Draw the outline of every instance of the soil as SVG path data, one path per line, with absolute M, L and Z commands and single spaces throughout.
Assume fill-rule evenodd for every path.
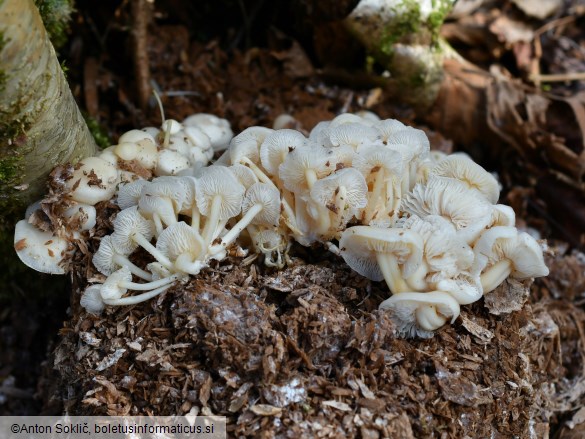
M 362 278 L 322 248 L 292 247 L 293 263 L 281 271 L 266 268 L 261 262 L 232 257 L 154 301 L 93 316 L 79 308 L 79 293 L 93 269 L 88 262 L 101 234 L 107 234 L 114 208 L 101 205 L 99 229 L 87 243 L 61 296 L 31 301 L 24 291 L 0 309 L 0 414 L 163 414 L 212 413 L 227 416 L 230 436 L 293 437 L 579 437 L 583 425 L 578 410 L 585 397 L 584 325 L 585 255 L 579 251 L 585 207 L 582 196 L 558 203 L 571 206 L 567 222 L 551 220 L 555 196 L 538 191 L 536 173 L 517 172 L 541 168 L 543 163 L 527 163 L 511 146 L 500 145 L 495 161 L 478 138 L 467 151 L 489 170 L 498 173 L 503 186 L 502 202 L 515 208 L 518 225 L 548 239 L 547 261 L 551 275 L 532 284 L 507 283 L 481 301 L 465 307 L 458 322 L 440 329 L 431 340 L 396 340 L 390 320 L 376 306 L 389 295 L 386 285 Z M 352 42 L 345 51 L 332 42 L 336 24 L 318 25 L 329 18 L 324 4 L 312 15 L 311 1 L 288 2 L 281 9 L 262 2 L 207 2 L 199 11 L 187 1 L 157 1 L 147 29 L 147 70 L 162 99 L 166 117 L 180 119 L 197 112 L 212 113 L 230 120 L 234 133 L 253 125 L 271 126 L 278 114 L 289 113 L 296 119 L 295 128 L 308 131 L 318 122 L 344 112 L 366 109 L 426 130 L 434 147 L 448 152 L 466 147 L 424 126 L 424 116 L 392 99 L 370 73 L 363 73 L 364 53 Z M 78 1 L 70 44 L 61 52 L 69 69 L 68 76 L 79 105 L 105 129 L 112 143 L 127 129 L 160 124 L 161 117 L 152 98 L 143 109 L 134 79 L 131 3 Z M 459 23 L 457 47 L 468 59 L 482 66 L 503 65 L 521 79 L 527 56 L 520 46 L 503 40 L 501 27 L 476 26 L 470 18 L 453 20 L 445 27 L 451 34 Z M 575 10 L 562 35 L 547 34 L 539 68 L 553 73 L 585 64 L 583 11 Z M 497 11 L 534 25 L 536 19 L 523 15 L 509 2 L 490 2 Z M 577 94 L 584 82 L 554 83 L 555 93 Z M 484 43 L 472 50 L 463 43 L 470 34 Z M 487 14 L 479 10 L 472 17 L 480 24 Z M 340 42 L 351 41 L 341 33 Z

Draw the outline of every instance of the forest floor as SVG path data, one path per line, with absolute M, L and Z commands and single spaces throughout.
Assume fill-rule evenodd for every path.
M 508 282 L 487 298 L 465 308 L 455 324 L 441 328 L 431 340 L 394 339 L 390 320 L 376 308 L 388 295 L 387 286 L 361 278 L 323 249 L 294 246 L 290 253 L 293 263 L 280 272 L 232 256 L 182 287 L 169 290 L 160 299 L 126 309 L 107 310 L 100 318 L 86 314 L 79 306 L 79 289 L 93 267 L 82 257 L 68 285 L 59 286 L 64 295 L 31 302 L 15 281 L 15 298 L 0 311 L 0 414 L 53 414 L 67 410 L 70 414 L 213 413 L 228 416 L 230 433 L 236 435 L 354 437 L 583 437 L 585 414 L 579 407 L 585 400 L 585 256 L 579 236 L 585 230 L 583 197 L 564 203 L 573 211 L 566 223 L 555 220 L 549 203 L 536 189 L 537 174 L 518 176 L 518 163 L 528 160 L 503 144 L 498 159 L 479 163 L 499 175 L 503 188 L 500 202 L 514 207 L 519 225 L 548 240 L 545 258 L 551 275 L 532 284 Z M 186 2 L 158 2 L 145 38 L 149 62 L 143 65 L 162 97 L 166 117 L 179 120 L 200 111 L 228 118 L 235 133 L 252 125 L 270 126 L 279 114 L 289 113 L 297 120 L 295 127 L 307 133 L 316 123 L 342 113 L 368 109 L 383 118 L 394 118 L 427 131 L 433 149 L 475 152 L 487 147 L 477 140 L 471 146 L 454 143 L 439 127 L 427 128 L 423 115 L 395 100 L 377 84 L 374 75 L 361 72 L 366 57 L 349 39 L 347 53 L 331 42 L 331 28 L 317 32 L 299 18 L 299 10 L 276 11 L 260 2 L 243 2 L 246 21 L 236 2 L 226 2 L 225 18 L 214 8 L 196 12 Z M 70 42 L 62 52 L 72 89 L 83 110 L 103 127 L 113 143 L 128 128 L 160 125 L 160 113 L 151 98 L 141 110 L 133 57 L 131 2 L 78 2 Z M 584 9 L 563 10 L 545 21 L 502 0 L 451 20 L 444 26 L 444 34 L 467 59 L 488 70 L 496 65 L 525 80 L 538 64 L 538 73 L 585 72 Z M 585 81 L 546 82 L 546 90 L 567 97 L 585 94 Z M 90 253 L 98 247 L 97 238 L 108 231 L 110 211 L 103 210 L 102 230 L 88 244 Z M 534 51 L 533 39 L 539 38 L 541 53 Z M 216 30 L 211 22 L 224 23 Z

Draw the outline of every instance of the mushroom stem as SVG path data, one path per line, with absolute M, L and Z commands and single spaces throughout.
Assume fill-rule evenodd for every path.
M 134 264 L 125 257 L 118 254 L 115 254 L 112 261 L 120 266 L 126 266 L 130 272 L 138 277 L 147 281 L 152 281 L 152 275 L 144 270 L 143 270 Z
M 427 290 L 429 286 L 425 279 L 428 272 L 428 266 L 424 260 L 422 262 L 414 273 L 406 279 L 406 283 L 408 287 L 412 290 L 421 292 Z
M 200 212 L 196 204 L 194 203 L 192 208 L 191 215 L 191 227 L 197 231 L 199 231 L 200 223 Z
M 156 259 L 160 263 L 167 269 L 172 269 L 173 265 L 171 261 L 163 254 L 158 250 L 148 241 L 146 239 L 142 234 L 138 233 L 133 233 L 131 236 L 134 241 L 142 247 Z
M 205 224 L 202 234 L 203 241 L 204 243 L 203 248 L 208 248 L 211 242 L 212 242 L 214 233 L 216 230 L 219 223 L 219 219 L 221 204 L 222 200 L 221 195 L 215 195 L 212 201 L 211 207 L 207 218 Z
M 418 326 L 427 331 L 433 331 L 439 328 L 445 324 L 448 319 L 438 313 L 434 306 L 430 305 L 423 305 L 416 308 L 415 315 Z
M 292 232 L 296 235 L 302 236 L 303 234 L 298 228 L 295 215 L 293 210 L 291 206 L 286 199 L 286 197 L 281 197 L 281 203 L 285 216 L 285 222 Z M 268 184 L 282 192 L 274 182 L 252 161 L 246 157 L 242 157 L 240 160 L 241 163 L 247 165 L 256 175 L 260 182 Z
M 132 305 L 140 303 L 148 300 L 160 294 L 172 286 L 170 285 L 166 285 L 157 289 L 135 296 L 131 296 L 122 298 L 114 299 L 104 299 L 104 303 L 108 305 L 119 306 L 128 305 Z
M 500 285 L 510 274 L 512 270 L 512 265 L 510 259 L 504 259 L 499 261 L 488 269 L 488 270 L 481 274 L 480 279 L 484 294 L 492 291 Z
M 197 275 L 203 268 L 207 266 L 207 264 L 200 260 L 194 260 L 187 254 L 182 254 L 176 259 L 175 264 L 176 269 L 182 272 L 194 275 Z
M 122 288 L 127 289 L 139 291 L 147 291 L 175 282 L 180 276 L 176 274 L 169 277 L 146 283 L 122 282 L 118 283 L 118 286 Z
M 402 293 L 410 290 L 403 278 L 396 257 L 390 254 L 376 252 L 376 259 L 386 282 L 390 290 L 394 294 Z
M 366 209 L 365 220 L 366 224 L 373 220 L 375 216 L 376 212 L 376 207 L 383 187 L 384 179 L 384 173 L 382 169 L 380 169 L 376 172 L 376 176 L 370 197 L 369 196 L 368 203 Z
M 334 223 L 336 227 L 340 226 L 342 222 L 343 214 L 347 205 L 347 190 L 345 186 L 340 186 L 335 197 L 334 201 L 336 210 L 333 214 L 334 219 L 333 223 Z
M 314 169 L 310 168 L 309 168 L 305 170 L 305 176 L 307 183 L 307 184 L 309 191 L 311 190 L 314 184 L 317 180 L 317 175 Z
M 239 221 L 231 228 L 227 234 L 222 237 L 221 243 L 217 245 L 226 249 L 240 234 L 251 222 L 257 214 L 261 212 L 264 206 L 261 204 L 256 204 L 251 207 Z M 210 251 L 213 253 L 213 250 Z

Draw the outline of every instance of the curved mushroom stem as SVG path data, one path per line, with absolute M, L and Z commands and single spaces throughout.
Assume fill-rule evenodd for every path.
M 132 305 L 140 303 L 148 300 L 160 294 L 165 291 L 173 285 L 169 284 L 154 290 L 135 296 L 131 296 L 122 298 L 114 299 L 105 299 L 104 302 L 105 304 L 115 306 Z
M 509 259 L 504 259 L 499 261 L 482 274 L 481 273 L 480 279 L 484 294 L 492 291 L 500 285 L 510 274 L 512 270 L 512 265 Z
M 282 205 L 285 217 L 285 222 L 292 232 L 296 235 L 302 236 L 303 234 L 298 228 L 295 215 L 293 210 L 291 206 L 288 202 L 286 197 L 281 197 L 281 205 Z M 242 157 L 240 160 L 241 163 L 249 167 L 256 175 L 260 182 L 268 184 L 279 190 L 282 194 L 282 192 L 274 182 L 252 161 L 246 157 Z
M 148 241 L 146 239 L 142 234 L 136 232 L 131 235 L 133 240 L 143 248 L 149 253 L 160 263 L 167 269 L 172 269 L 173 265 L 171 261 Z
M 418 326 L 427 331 L 433 331 L 439 328 L 444 325 L 447 321 L 447 317 L 438 314 L 434 306 L 430 305 L 422 305 L 417 308 L 415 312 L 415 316 Z
M 200 222 L 200 212 L 196 204 L 194 203 L 192 208 L 191 215 L 191 227 L 197 231 L 199 232 Z
M 158 237 L 162 232 L 164 229 L 160 216 L 156 213 L 154 213 L 152 218 L 155 225 L 155 235 L 158 239 Z
M 342 225 L 344 212 L 347 205 L 347 190 L 345 186 L 339 186 L 334 202 L 335 207 L 336 211 L 332 212 L 333 219 L 332 223 L 338 228 Z
M 377 262 L 381 270 L 385 280 L 390 290 L 394 294 L 402 293 L 410 290 L 403 278 L 396 257 L 391 254 L 377 252 L 376 255 Z
M 254 204 L 246 213 L 221 239 L 221 243 L 216 246 L 213 246 L 209 253 L 213 253 L 213 248 L 219 246 L 224 249 L 228 247 L 240 234 L 251 222 L 257 214 L 261 212 L 264 206 L 261 204 Z
M 146 291 L 160 287 L 174 282 L 179 279 L 179 275 L 176 274 L 169 277 L 146 283 L 124 282 L 124 281 L 119 283 L 118 286 L 122 288 L 127 289 L 139 291 Z
M 152 275 L 144 270 L 143 270 L 131 262 L 130 260 L 123 256 L 118 254 L 114 254 L 113 262 L 120 266 L 124 266 L 128 268 L 131 273 L 144 280 L 148 281 L 152 281 Z
M 426 291 L 429 287 L 428 283 L 426 282 L 425 278 L 428 272 L 428 266 L 424 259 L 417 269 L 411 276 L 406 279 L 406 283 L 408 287 L 412 290 L 417 291 Z
M 305 179 L 306 177 L 307 184 L 309 191 L 311 190 L 314 184 L 317 180 L 317 175 L 314 169 L 309 168 L 305 170 Z

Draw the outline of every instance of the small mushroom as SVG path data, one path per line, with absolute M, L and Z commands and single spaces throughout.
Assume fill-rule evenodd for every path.
M 156 245 L 157 249 L 168 258 L 175 261 L 174 264 L 175 269 L 185 273 L 196 275 L 207 265 L 204 261 L 206 249 L 202 238 L 198 231 L 181 221 L 165 229 L 158 238 Z
M 149 273 L 143 270 L 130 261 L 127 257 L 131 252 L 126 254 L 116 249 L 113 244 L 111 235 L 106 235 L 101 239 L 99 248 L 94 254 L 92 260 L 93 264 L 99 272 L 107 276 L 111 275 L 115 271 L 124 266 L 128 267 L 131 273 L 143 279 L 148 281 L 152 280 L 152 275 Z
M 425 293 L 413 292 L 402 292 L 394 295 L 380 304 L 379 309 L 383 310 L 392 309 L 392 319 L 397 327 L 397 332 L 400 337 L 411 338 L 417 336 L 423 338 L 429 338 L 433 336 L 433 331 L 441 327 L 449 320 L 453 323 L 459 315 L 460 311 L 459 303 L 448 293 L 440 291 L 434 291 Z
M 410 290 L 404 279 L 414 274 L 422 262 L 424 244 L 422 239 L 418 233 L 409 230 L 391 229 L 384 229 L 368 226 L 355 226 L 342 231 L 339 246 L 343 258 L 350 267 L 359 273 L 374 280 L 378 279 L 378 273 L 381 272 L 391 292 L 395 294 Z M 378 265 L 379 271 L 372 267 L 375 261 Z
M 71 178 L 65 182 L 65 186 L 69 189 L 69 196 L 75 201 L 93 206 L 99 202 L 109 200 L 114 195 L 119 178 L 117 169 L 105 160 L 97 157 L 89 157 L 82 160 L 76 165 Z
M 63 264 L 65 258 L 69 256 L 68 248 L 70 243 L 65 239 L 55 236 L 50 232 L 42 231 L 24 219 L 17 222 L 15 227 L 14 242 L 14 248 L 18 256 L 23 263 L 29 267 L 37 271 L 50 274 L 63 274 L 66 272 Z

